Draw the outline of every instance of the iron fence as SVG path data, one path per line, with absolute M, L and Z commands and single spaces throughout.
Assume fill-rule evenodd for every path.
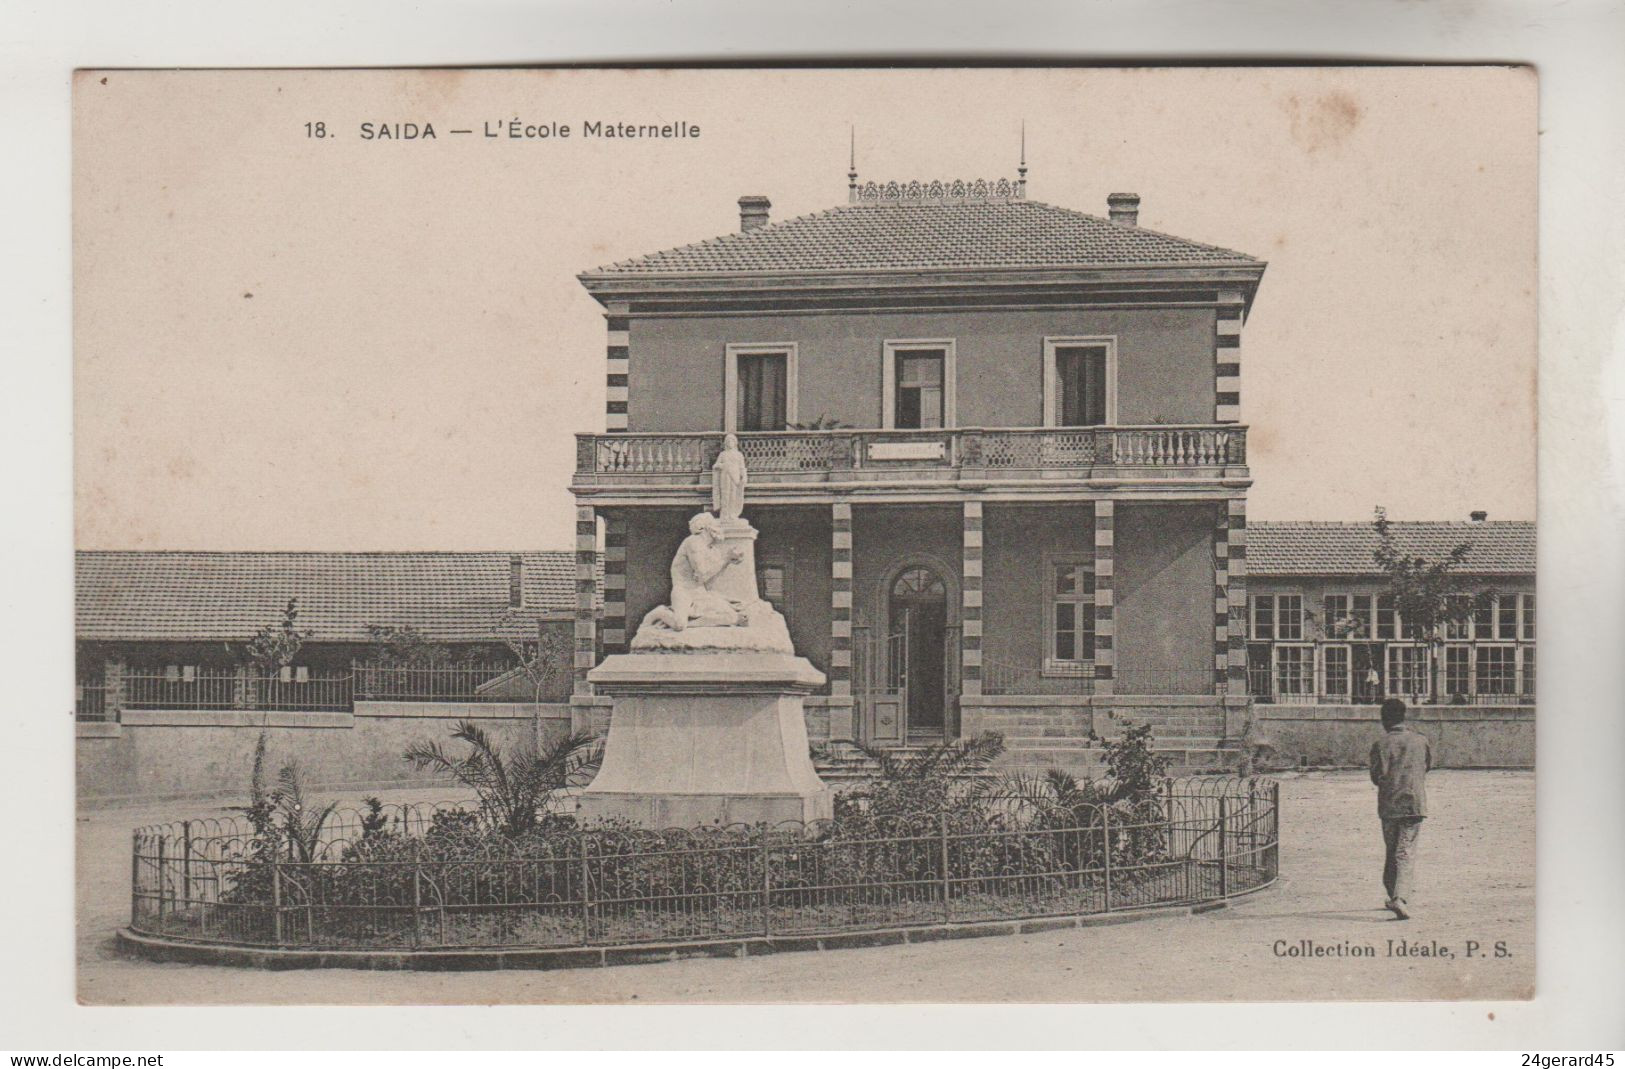
M 302 711 L 349 711 L 352 707 L 350 673 L 325 673 L 293 668 L 266 673 L 243 667 L 171 666 L 159 668 L 133 667 L 125 670 L 124 709 L 186 709 L 217 710 L 250 709 Z
M 117 709 L 110 707 L 107 698 L 109 688 L 103 684 L 81 682 L 76 684 L 75 703 L 75 719 L 81 722 L 108 722 L 117 720 Z
M 512 664 L 492 663 L 406 665 L 388 665 L 357 663 L 353 667 L 353 691 L 356 699 L 386 701 L 509 701 L 510 687 L 496 685 L 506 682 L 505 678 L 517 674 L 513 693 L 532 693 L 530 678 Z
M 191 820 L 139 829 L 133 839 L 131 928 L 139 933 L 199 943 L 265 947 L 370 949 L 606 946 L 760 936 L 820 934 L 984 920 L 1087 914 L 1216 901 L 1268 885 L 1278 876 L 1279 788 L 1272 780 L 1218 778 L 1175 780 L 1128 800 L 1055 812 L 955 811 L 886 820 L 844 817 L 824 824 L 653 830 L 559 822 L 551 829 L 513 840 L 478 830 L 476 815 L 434 806 L 397 806 L 372 814 L 338 813 L 312 839 L 263 841 L 236 819 Z

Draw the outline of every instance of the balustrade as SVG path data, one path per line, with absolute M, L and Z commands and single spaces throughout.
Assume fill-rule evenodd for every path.
M 739 434 L 740 448 L 752 473 L 818 472 L 862 468 L 981 468 L 995 470 L 1056 470 L 1100 466 L 1138 468 L 1221 468 L 1245 463 L 1246 428 L 1235 426 L 1153 426 L 1141 427 L 1033 428 L 914 431 L 882 430 L 794 431 Z M 578 454 L 579 475 L 701 476 L 708 472 L 720 448 L 721 435 L 700 433 L 580 435 Z

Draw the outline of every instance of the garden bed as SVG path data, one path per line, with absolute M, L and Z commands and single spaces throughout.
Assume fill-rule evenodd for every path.
M 855 812 L 819 825 L 724 827 L 657 831 L 549 816 L 523 834 L 513 835 L 462 809 L 406 806 L 332 815 L 303 840 L 266 834 L 246 821 L 184 822 L 139 830 L 134 839 L 131 932 L 170 941 L 235 947 L 387 952 L 507 948 L 561 949 L 804 937 L 1099 914 L 1218 901 L 1272 883 L 1277 867 L 1278 791 L 1272 781 L 1212 777 L 1171 781 L 1119 801 L 1044 811 L 980 804 L 935 813 L 879 816 Z

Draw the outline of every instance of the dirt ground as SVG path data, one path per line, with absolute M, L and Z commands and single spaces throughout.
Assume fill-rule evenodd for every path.
M 1282 776 L 1282 880 L 1274 889 L 1233 901 L 1231 908 L 1196 916 L 1159 917 L 1101 928 L 890 947 L 544 972 L 393 973 L 341 970 L 266 972 L 210 966 L 155 964 L 120 957 L 111 934 L 128 919 L 130 829 L 141 824 L 204 811 L 195 803 L 86 811 L 80 817 L 77 847 L 78 989 L 81 1002 L 100 1005 L 382 1003 L 404 1004 L 754 1002 L 1037 1002 L 1524 998 L 1534 994 L 1534 779 L 1530 772 L 1441 771 L 1429 777 L 1431 815 L 1423 828 L 1414 920 L 1399 923 L 1382 908 L 1382 845 L 1372 789 L 1362 773 L 1316 773 Z M 1443 952 L 1426 956 L 1392 956 L 1389 941 Z M 1288 956 L 1306 941 L 1332 951 L 1332 957 Z M 1335 956 L 1344 945 L 1373 948 L 1374 957 Z

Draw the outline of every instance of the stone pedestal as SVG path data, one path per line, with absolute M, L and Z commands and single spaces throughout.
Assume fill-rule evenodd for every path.
M 730 565 L 719 574 L 711 584 L 712 589 L 737 603 L 747 606 L 759 601 L 754 548 L 759 533 L 747 520 L 741 519 L 719 521 L 723 534 L 723 544 L 726 550 L 740 549 L 742 559 Z
M 833 793 L 818 777 L 809 757 L 802 698 L 825 680 L 803 657 L 773 652 L 675 650 L 612 655 L 588 675 L 598 694 L 611 696 L 613 710 L 601 770 L 580 797 L 582 819 L 620 817 L 648 827 L 690 827 L 696 825 L 819 820 L 832 816 Z

